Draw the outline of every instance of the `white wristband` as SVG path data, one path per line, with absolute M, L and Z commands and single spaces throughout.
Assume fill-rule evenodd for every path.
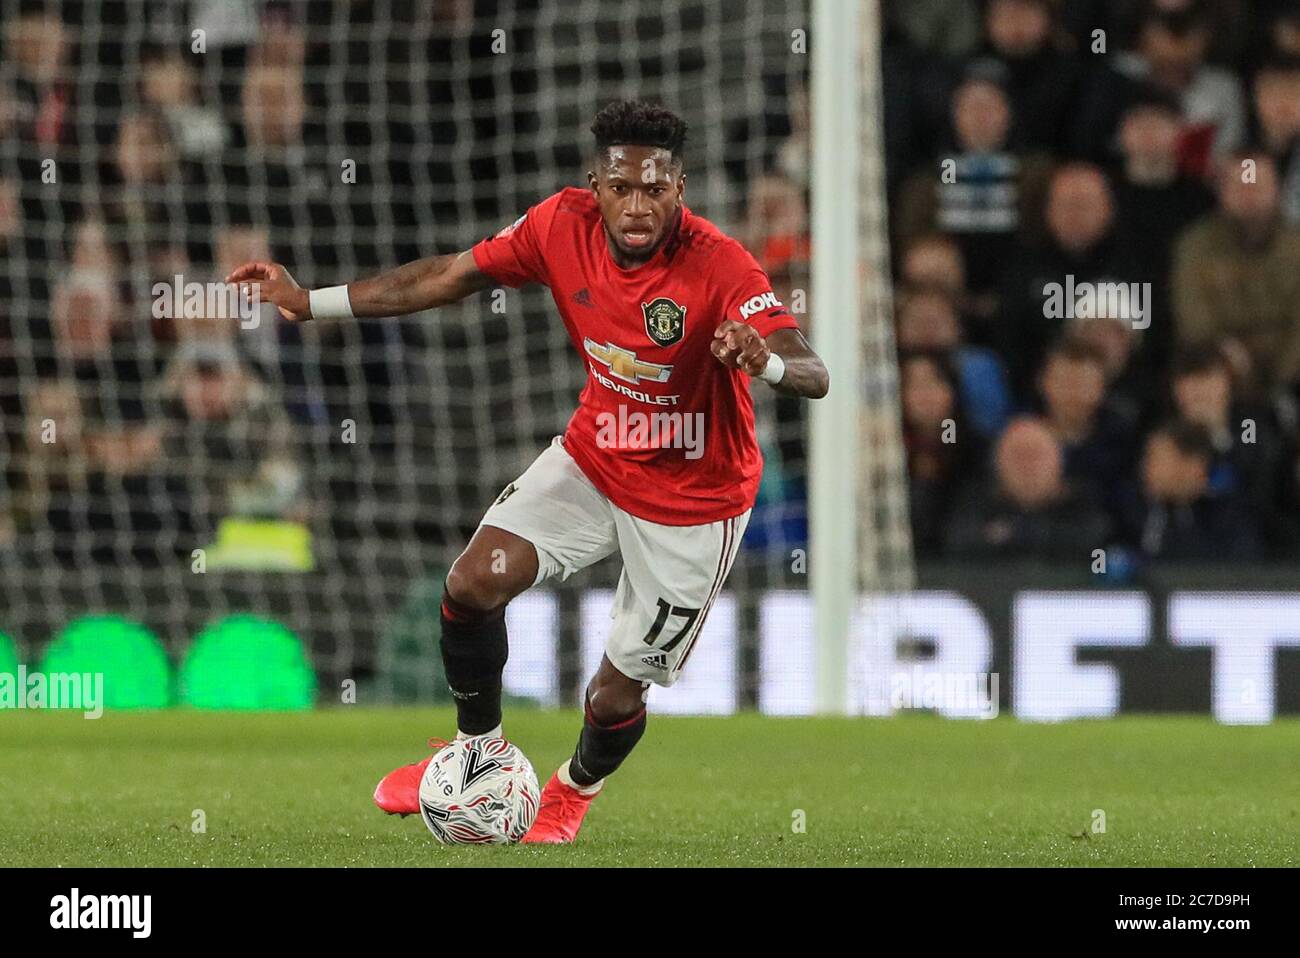
M 309 308 L 313 319 L 354 319 L 346 284 L 318 289 L 314 289 L 309 292 Z
M 770 353 L 768 361 L 763 371 L 758 378 L 772 385 L 778 384 L 783 377 L 785 370 L 785 364 L 781 356 L 774 353 Z

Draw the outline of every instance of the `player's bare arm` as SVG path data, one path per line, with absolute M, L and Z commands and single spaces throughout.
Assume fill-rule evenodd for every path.
M 449 303 L 489 285 L 546 284 L 581 355 L 609 368 L 609 377 L 596 370 L 564 435 L 502 491 L 446 577 L 439 617 L 444 671 L 457 707 L 457 739 L 444 754 L 394 769 L 376 787 L 374 802 L 389 814 L 420 814 L 440 841 L 519 840 L 529 843 L 573 842 L 589 805 L 647 728 L 647 690 L 677 681 L 735 558 L 753 508 L 761 468 L 747 386 L 738 375 L 715 375 L 714 359 L 791 395 L 818 398 L 829 390 L 828 371 L 776 297 L 770 279 L 749 253 L 683 205 L 685 121 L 661 106 L 620 100 L 602 109 L 591 126 L 596 146 L 586 192 L 563 190 L 533 207 L 516 222 L 457 257 L 432 257 L 347 286 L 304 292 L 278 264 L 250 264 L 231 274 L 231 281 L 261 284 L 261 293 L 291 319 L 401 314 Z M 519 754 L 503 737 L 502 676 L 509 649 L 505 608 L 517 595 L 570 567 L 580 569 L 617 548 L 625 558 L 626 589 L 650 600 L 631 604 L 616 620 L 600 666 L 585 689 L 583 730 L 574 753 L 540 790 L 523 756 L 510 767 L 528 770 L 516 785 L 479 779 L 476 790 L 510 787 L 509 814 L 490 830 L 462 815 L 464 778 L 441 779 L 461 756 Z M 646 460 L 640 439 L 601 439 L 607 416 L 629 415 L 628 401 L 653 407 L 662 399 L 694 417 L 731 415 L 741 427 L 722 437 L 709 460 L 693 461 L 689 479 L 664 466 L 674 451 Z M 685 334 L 686 315 L 735 316 L 714 328 L 709 358 Z M 606 532 L 580 540 L 574 534 L 573 516 L 591 515 Z M 633 542 L 646 544 L 645 557 L 630 552 Z M 641 384 L 639 389 L 620 388 L 617 378 Z M 638 531 L 620 535 L 621 522 Z M 695 495 L 674 491 L 684 483 Z
M 824 364 L 797 328 L 778 329 L 765 338 L 752 326 L 727 318 L 716 328 L 711 347 L 713 354 L 726 366 L 740 369 L 753 377 L 762 377 L 768 368 L 772 354 L 781 358 L 784 368 L 779 380 L 772 387 L 783 394 L 815 399 L 824 397 L 829 389 L 829 374 Z
M 478 269 L 470 251 L 430 256 L 346 285 L 346 301 L 353 317 L 378 317 L 403 315 L 450 304 L 492 285 L 492 280 Z M 286 320 L 298 322 L 316 318 L 332 318 L 315 314 L 321 309 L 313 310 L 311 291 L 301 288 L 283 265 L 269 262 L 249 262 L 229 273 L 226 282 L 256 287 L 260 301 L 274 303 Z

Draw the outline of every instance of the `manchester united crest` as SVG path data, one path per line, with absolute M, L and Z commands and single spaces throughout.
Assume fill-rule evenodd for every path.
M 643 303 L 642 307 L 647 334 L 653 342 L 660 346 L 671 346 L 683 338 L 686 307 L 679 305 L 667 297 L 658 297 L 647 303 Z

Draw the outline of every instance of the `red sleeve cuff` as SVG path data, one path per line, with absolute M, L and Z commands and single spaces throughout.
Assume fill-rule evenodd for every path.
M 477 268 L 496 282 L 502 283 L 501 279 L 493 268 L 487 248 L 488 240 L 481 240 L 472 247 L 471 251 Z
M 793 315 L 782 309 L 777 315 L 773 316 L 766 315 L 753 317 L 749 322 L 764 339 L 777 330 L 791 328 L 798 328 L 799 324 Z

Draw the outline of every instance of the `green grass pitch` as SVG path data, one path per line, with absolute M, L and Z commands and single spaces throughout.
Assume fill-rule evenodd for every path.
M 75 713 L 0 712 L 0 866 L 262 866 L 648 865 L 1295 866 L 1300 859 L 1300 722 L 1288 719 L 1266 727 L 1222 727 L 1203 717 L 1144 717 L 1038 726 L 1014 721 L 958 722 L 918 714 L 892 719 L 653 718 L 640 746 L 593 806 L 577 844 L 570 847 L 441 848 L 417 818 L 389 818 L 370 804 L 374 783 L 393 766 L 422 757 L 425 738 L 454 728 L 449 710 L 338 708 L 298 714 L 110 713 L 92 722 Z M 577 712 L 511 711 L 505 731 L 531 757 L 542 780 L 570 753 L 579 726 Z M 207 830 L 194 832 L 195 810 L 202 810 Z M 1094 833 L 1095 809 L 1104 814 L 1105 831 Z

